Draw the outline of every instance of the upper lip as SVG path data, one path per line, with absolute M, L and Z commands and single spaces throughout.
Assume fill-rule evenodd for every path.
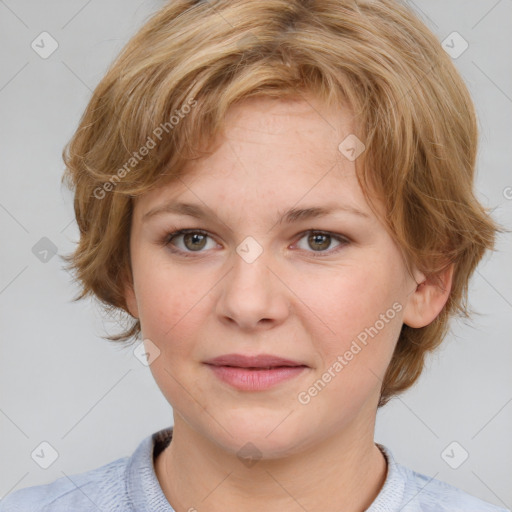
M 303 363 L 272 355 L 262 354 L 253 356 L 238 354 L 227 354 L 205 361 L 205 363 L 216 366 L 229 366 L 245 368 L 264 368 L 284 366 L 308 366 Z

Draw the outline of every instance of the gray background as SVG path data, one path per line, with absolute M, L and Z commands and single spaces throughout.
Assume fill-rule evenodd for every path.
M 57 254 L 69 254 L 78 238 L 71 193 L 59 185 L 62 172 L 61 150 L 72 134 L 92 92 L 108 66 L 134 32 L 163 2 L 132 0 L 54 0 L 48 1 L 0 0 L 0 57 L 1 159 L 0 216 L 2 243 L 0 274 L 0 497 L 14 490 L 82 472 L 131 454 L 143 437 L 172 423 L 172 411 L 154 382 L 149 370 L 131 352 L 102 340 L 101 333 L 117 331 L 114 321 L 104 318 L 98 305 L 90 301 L 70 303 L 77 290 L 57 255 L 41 262 L 32 249 L 45 236 L 56 246 Z M 512 346 L 511 342 L 512 293 L 512 235 L 501 235 L 496 252 L 487 255 L 475 274 L 470 291 L 471 305 L 480 313 L 471 324 L 456 320 L 444 345 L 431 359 L 417 386 L 396 399 L 378 413 L 376 440 L 390 447 L 399 462 L 425 474 L 450 483 L 495 504 L 512 508 Z M 502 224 L 512 227 L 511 135 L 512 131 L 512 1 L 418 0 L 409 4 L 442 41 L 455 30 L 470 44 L 468 50 L 453 60 L 464 77 L 477 106 L 481 132 L 477 187 L 479 198 Z M 43 440 L 51 444 L 60 455 L 48 469 L 41 469 L 30 456 Z M 43 60 L 30 45 L 42 31 L 48 31 L 60 46 L 52 55 Z M 466 449 L 470 458 L 453 470 L 440 455 L 455 440 L 455 459 Z

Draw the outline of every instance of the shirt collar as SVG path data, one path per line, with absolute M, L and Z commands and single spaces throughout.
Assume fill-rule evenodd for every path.
M 142 441 L 128 462 L 127 471 L 127 491 L 134 508 L 138 512 L 174 512 L 162 490 L 154 469 L 154 459 L 172 440 L 172 427 L 168 427 L 152 434 Z M 399 509 L 404 497 L 405 483 L 398 466 L 390 450 L 385 446 L 379 443 L 375 443 L 387 460 L 387 474 L 384 484 L 376 498 L 365 512 L 387 512 Z
M 170 427 L 159 431 L 147 437 L 141 442 L 128 462 L 126 478 L 126 482 L 128 495 L 133 505 L 133 509 L 138 512 L 174 512 L 174 511 L 163 492 L 155 472 L 154 463 L 154 457 L 168 445 L 172 437 L 172 427 Z
M 387 462 L 387 474 L 384 484 L 376 498 L 365 512 L 387 512 L 396 510 L 400 510 L 403 499 L 405 488 L 405 482 L 399 470 L 399 468 L 390 450 L 385 446 L 379 443 L 375 443 L 385 457 Z

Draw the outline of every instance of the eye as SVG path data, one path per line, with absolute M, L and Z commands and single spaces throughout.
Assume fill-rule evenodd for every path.
M 181 229 L 165 235 L 161 242 L 161 244 L 169 248 L 171 252 L 176 253 L 185 257 L 194 257 L 194 253 L 202 254 L 205 250 L 214 248 L 216 244 L 210 235 L 206 231 L 198 229 Z M 313 249 L 312 251 L 300 246 L 299 249 L 312 253 L 312 257 L 321 257 L 330 255 L 337 252 L 350 242 L 346 237 L 333 233 L 315 230 L 311 230 L 303 233 L 299 241 L 305 239 L 308 246 Z M 337 241 L 338 245 L 335 249 L 326 251 L 332 244 L 333 240 Z M 208 239 L 212 240 L 212 246 L 208 247 Z
M 320 253 L 318 254 L 313 254 L 314 257 L 321 257 L 325 255 L 329 255 L 336 252 L 349 243 L 349 240 L 343 236 L 328 232 L 318 231 L 307 231 L 299 241 L 305 239 L 308 246 L 313 249 L 312 253 Z M 334 250 L 326 251 L 331 245 L 332 241 L 333 240 L 337 241 L 339 245 Z
M 163 244 L 169 247 L 172 252 L 181 253 L 185 256 L 190 256 L 186 253 L 201 252 L 207 245 L 207 239 L 211 238 L 206 231 L 195 229 L 182 229 L 166 235 L 163 241 Z M 176 249 L 175 246 L 179 244 L 173 243 L 176 241 L 182 239 L 183 246 Z

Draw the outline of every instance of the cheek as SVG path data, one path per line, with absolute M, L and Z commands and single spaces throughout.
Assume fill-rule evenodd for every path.
M 136 276 L 136 290 L 140 321 L 144 337 L 154 339 L 156 344 L 164 344 L 164 340 L 173 339 L 173 343 L 181 343 L 183 329 L 198 313 L 201 308 L 202 302 L 208 298 L 204 296 L 214 283 L 208 285 L 204 278 L 194 273 L 190 268 L 172 266 L 147 259 L 143 265 L 138 267 L 138 272 Z M 164 349 L 168 347 L 170 343 L 165 343 Z
M 159 349 L 159 356 L 150 364 L 150 370 L 156 383 L 169 403 L 179 411 L 195 408 L 194 401 L 190 402 L 190 375 L 183 372 L 194 358 L 194 348 L 197 343 L 197 329 L 201 324 L 200 317 L 206 315 L 205 308 L 208 304 L 208 298 L 205 294 L 213 284 L 206 287 L 204 278 L 185 274 L 183 267 L 179 271 L 166 265 L 160 267 L 147 265 L 139 274 L 138 293 L 139 313 L 143 339 L 149 339 Z M 202 413 L 199 408 L 195 413 Z
M 346 354 L 350 367 L 361 365 L 369 366 L 376 365 L 376 373 L 381 365 L 386 365 L 391 355 L 402 324 L 401 315 L 402 305 L 396 270 L 392 265 L 374 261 L 366 265 L 356 264 L 341 269 L 335 274 L 331 274 L 324 279 L 304 280 L 298 295 L 305 298 L 302 318 L 309 318 L 309 329 L 315 340 L 316 348 L 321 354 L 323 367 L 329 367 L 337 357 Z

